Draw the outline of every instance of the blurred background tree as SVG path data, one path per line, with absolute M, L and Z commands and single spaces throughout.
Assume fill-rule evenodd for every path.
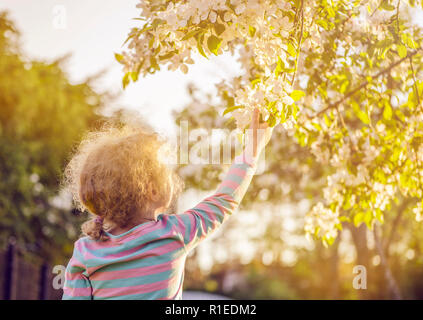
M 19 34 L 5 12 L 0 12 L 0 245 L 4 246 L 10 237 L 14 237 L 19 245 L 50 261 L 58 261 L 62 263 L 72 249 L 72 240 L 80 236 L 75 221 L 79 217 L 70 213 L 71 204 L 68 196 L 59 194 L 60 177 L 66 161 L 72 149 L 86 131 L 101 120 L 99 113 L 108 97 L 92 89 L 92 79 L 76 84 L 71 83 L 62 67 L 67 58 L 60 59 L 51 63 L 28 59 L 22 52 L 19 45 Z
M 422 283 L 416 279 L 421 278 L 423 259 L 421 244 L 423 225 L 414 219 L 413 208 L 416 200 L 400 198 L 396 204 L 384 212 L 386 221 L 368 226 L 358 219 L 351 224 L 346 223 L 334 243 L 326 247 L 322 242 L 311 239 L 306 240 L 304 226 L 305 214 L 323 198 L 322 191 L 331 168 L 318 164 L 309 148 L 300 145 L 295 137 L 279 126 L 276 130 L 266 150 L 264 172 L 255 176 L 241 206 L 241 211 L 232 217 L 211 242 L 203 244 L 188 261 L 186 284 L 188 288 L 213 291 L 244 299 L 288 299 L 292 298 L 319 299 L 357 299 L 422 298 Z M 223 134 L 219 139 L 210 139 L 214 128 L 236 128 L 235 119 L 221 116 L 229 102 L 224 97 L 218 103 L 212 95 L 204 94 L 192 84 L 188 89 L 191 99 L 184 109 L 174 113 L 176 125 L 186 120 L 190 131 L 202 128 L 203 135 L 189 141 L 192 150 L 201 150 L 201 143 L 206 145 L 205 150 L 211 150 L 210 146 L 219 146 L 221 155 L 229 142 L 233 151 L 234 141 Z M 218 184 L 225 169 L 220 165 L 191 164 L 179 167 L 179 173 L 186 183 L 187 189 L 210 191 Z M 367 270 L 367 290 L 354 290 L 352 283 L 354 276 L 353 269 L 355 265 L 364 265 Z M 197 269 L 212 256 L 209 266 Z M 346 125 L 355 120 L 346 118 Z M 190 156 L 201 156 L 201 154 L 190 154 Z M 208 152 L 202 156 L 211 156 Z

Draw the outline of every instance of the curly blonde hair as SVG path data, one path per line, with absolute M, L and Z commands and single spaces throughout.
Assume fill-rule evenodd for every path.
M 89 133 L 79 146 L 65 170 L 65 185 L 71 192 L 77 208 L 82 211 L 87 211 L 92 214 L 93 218 L 82 225 L 82 233 L 95 240 L 103 241 L 109 239 L 104 231 L 113 227 L 125 227 L 131 224 L 137 217 L 147 217 L 155 209 L 169 204 L 181 190 L 183 183 L 170 167 L 160 160 L 162 150 L 168 150 L 166 141 L 148 127 L 138 127 L 127 125 L 120 127 L 113 126 L 109 124 L 99 131 Z

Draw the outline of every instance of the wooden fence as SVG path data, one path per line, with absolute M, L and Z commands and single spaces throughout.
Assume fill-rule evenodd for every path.
M 62 293 L 61 289 L 58 290 L 53 288 L 53 279 L 56 275 L 52 273 L 52 267 L 36 258 L 22 252 L 18 248 L 12 240 L 8 245 L 6 251 L 0 253 L 0 288 L 3 289 L 0 293 L 0 300 L 54 300 L 61 299 Z

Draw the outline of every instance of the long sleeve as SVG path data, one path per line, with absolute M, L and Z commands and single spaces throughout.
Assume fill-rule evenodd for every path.
M 75 247 L 73 255 L 67 266 L 65 273 L 64 293 L 62 299 L 65 300 L 92 300 L 92 291 L 91 284 L 87 276 L 86 272 L 86 268 L 81 261 L 81 254 L 78 249 L 78 240 L 75 244 Z
M 176 221 L 177 229 L 181 232 L 187 249 L 192 249 L 202 240 L 212 233 L 237 209 L 249 186 L 257 166 L 257 158 L 248 159 L 244 153 L 237 157 L 216 192 L 216 193 L 200 202 L 197 206 L 181 214 L 173 216 Z

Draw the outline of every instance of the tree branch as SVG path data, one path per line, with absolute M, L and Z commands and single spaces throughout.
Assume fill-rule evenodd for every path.
M 377 224 L 376 226 L 375 224 L 373 233 L 376 247 L 376 249 L 380 257 L 381 266 L 384 272 L 385 278 L 388 282 L 388 286 L 391 292 L 394 299 L 397 300 L 401 300 L 402 298 L 398 285 L 392 273 L 388 263 L 377 231 L 378 231 Z
M 301 52 L 301 48 L 303 36 L 304 28 L 304 0 L 301 0 L 300 14 L 301 16 L 301 25 L 300 36 L 298 44 L 297 54 L 295 64 L 295 71 L 294 71 L 291 83 L 292 87 L 294 87 L 294 84 L 297 72 L 298 67 L 298 63 Z
M 414 83 L 414 88 L 417 101 L 419 109 L 420 108 L 422 108 L 421 103 L 421 102 L 417 85 L 417 82 L 414 69 L 413 63 L 412 56 L 410 56 L 409 59 L 411 69 Z
M 397 228 L 399 224 L 403 214 L 410 202 L 410 200 L 408 199 L 404 199 L 398 209 L 398 212 L 392 224 L 391 230 L 389 235 L 384 245 L 384 251 L 388 253 L 389 253 L 389 250 L 390 246 L 394 239 L 396 234 Z
M 346 94 L 342 98 L 335 102 L 318 112 L 313 116 L 309 118 L 313 118 L 317 117 L 331 109 L 335 108 L 339 105 L 346 101 L 347 99 L 351 97 L 359 91 L 365 88 L 369 83 L 370 82 L 366 80 L 357 87 Z M 372 80 L 376 79 L 385 74 L 389 72 L 394 68 L 403 62 L 411 58 L 422 50 L 421 48 L 411 52 L 405 57 L 395 62 L 386 68 L 382 70 L 375 75 L 371 77 Z

